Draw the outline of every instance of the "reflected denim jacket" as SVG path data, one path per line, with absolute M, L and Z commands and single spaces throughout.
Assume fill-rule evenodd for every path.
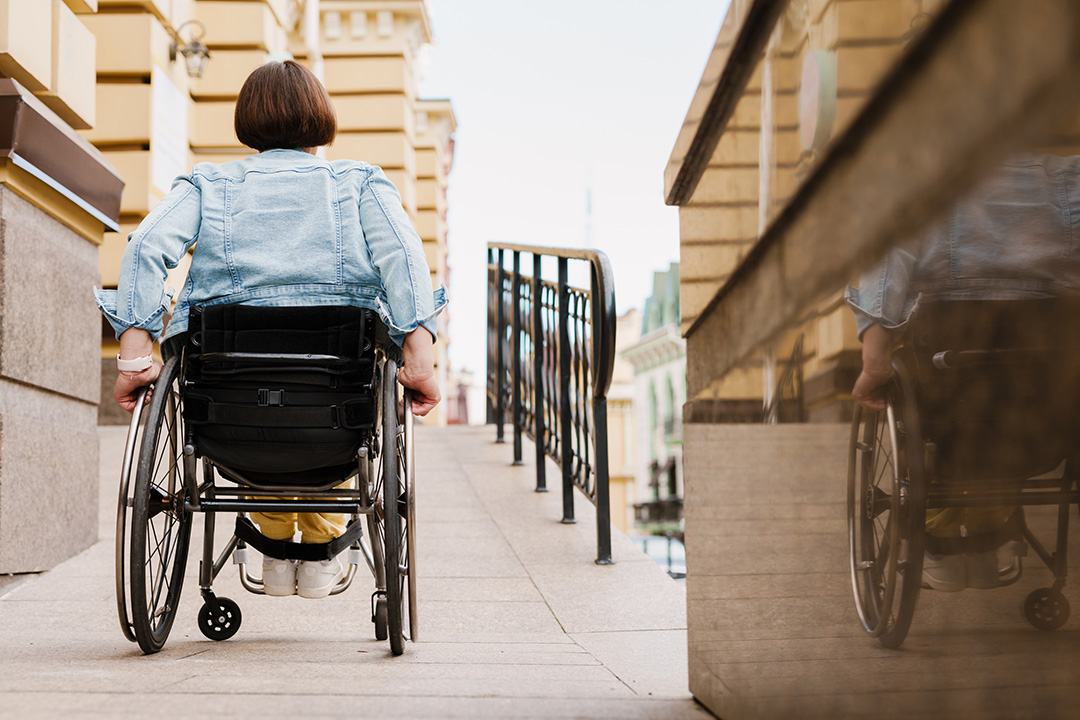
M 407 334 L 421 326 L 436 336 L 436 316 L 446 304 L 444 287 L 433 293 L 422 243 L 403 209 L 399 193 L 380 168 L 365 163 L 345 160 L 327 162 L 301 150 L 275 149 L 225 164 L 199 163 L 188 176 L 177 177 L 169 194 L 151 211 L 130 236 L 123 256 L 117 290 L 95 290 L 96 302 L 118 335 L 131 327 L 147 329 L 155 338 L 161 334 L 174 291 L 163 284 L 167 274 L 194 245 L 190 269 L 163 339 L 185 332 L 191 306 L 235 303 L 265 306 L 347 305 L 377 309 L 393 341 L 400 345 Z
M 861 277 L 858 288 L 848 287 L 845 298 L 856 314 L 859 336 L 874 323 L 901 333 L 921 303 L 964 300 L 1018 300 L 1080 295 L 1080 156 L 1025 155 L 1012 159 L 996 174 L 956 204 L 944 221 L 933 226 L 920 243 L 891 249 L 883 259 Z

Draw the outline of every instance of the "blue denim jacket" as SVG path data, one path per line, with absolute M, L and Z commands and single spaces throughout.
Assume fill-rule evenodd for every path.
M 919 243 L 892 249 L 884 258 L 862 276 L 858 288 L 849 287 L 845 298 L 855 313 L 860 337 L 874 322 L 901 333 L 921 302 L 969 300 L 1018 300 L 1080 295 L 1080 156 L 1025 155 L 1012 159 L 997 173 L 956 204 L 943 222 L 936 223 Z
M 194 244 L 190 270 L 163 340 L 186 330 L 190 306 L 233 303 L 269 306 L 310 305 L 353 305 L 377 310 L 388 328 L 391 339 L 400 345 L 407 334 L 421 325 L 436 336 L 436 314 L 447 304 L 443 287 L 433 293 L 422 243 L 403 209 L 399 193 L 379 167 L 347 160 L 327 162 L 301 150 L 276 149 L 224 164 L 200 163 L 188 175 L 176 179 L 169 194 L 152 210 L 129 237 L 116 290 L 94 290 L 97 303 L 118 335 L 131 327 L 147 329 L 155 338 L 162 333 L 164 314 L 169 310 L 173 289 L 164 287 L 165 278 Z

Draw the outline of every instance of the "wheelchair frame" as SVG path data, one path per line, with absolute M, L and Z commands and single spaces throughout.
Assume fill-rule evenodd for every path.
M 1071 504 L 1080 504 L 1080 458 L 1067 456 L 1062 478 L 1020 478 L 1007 482 L 994 482 L 991 493 L 979 495 L 971 492 L 980 488 L 979 481 L 934 483 L 932 466 L 936 445 L 923 435 L 911 366 L 913 361 L 900 352 L 892 359 L 895 376 L 887 388 L 885 411 L 872 412 L 856 404 L 851 427 L 848 464 L 848 518 L 850 573 L 857 611 L 863 628 L 887 648 L 899 648 L 909 631 L 922 581 L 922 568 L 927 539 L 925 528 L 926 510 L 936 508 L 1017 505 L 1015 529 L 1055 575 L 1053 587 L 1035 589 L 1028 595 L 1023 608 L 1026 619 L 1037 629 L 1052 630 L 1062 627 L 1069 617 L 1069 604 L 1062 591 L 1067 579 L 1068 512 Z M 1056 549 L 1048 551 L 1023 520 L 1022 506 L 1057 505 Z M 934 366 L 942 368 L 1002 361 L 1005 355 L 1021 352 L 978 350 L 936 354 Z
M 370 600 L 376 640 L 388 640 L 393 655 L 403 654 L 405 639 L 416 641 L 419 631 L 416 585 L 413 422 L 408 391 L 397 383 L 397 362 L 379 350 L 371 386 L 376 400 L 376 422 L 357 452 L 355 473 L 348 480 L 355 487 L 319 489 L 239 483 L 223 485 L 223 474 L 242 481 L 244 475 L 200 456 L 184 423 L 182 386 L 185 352 L 168 359 L 156 383 L 140 392 L 128 431 L 119 485 L 115 557 L 117 609 L 123 634 L 149 655 L 163 648 L 176 617 L 185 572 L 194 514 L 204 513 L 204 536 L 199 578 L 204 603 L 199 613 L 199 628 L 207 638 L 224 641 L 237 633 L 243 616 L 236 602 L 214 593 L 211 586 L 231 555 L 239 567 L 241 584 L 249 592 L 263 595 L 262 580 L 247 572 L 248 543 L 234 533 L 217 555 L 213 547 L 217 513 L 234 511 L 240 519 L 250 512 L 327 512 L 351 514 L 347 575 L 331 592 L 337 594 L 350 587 L 362 559 L 374 577 L 376 589 Z M 334 356 L 262 354 L 262 360 L 308 366 L 345 360 Z M 252 361 L 252 356 L 239 353 L 217 353 L 217 361 Z

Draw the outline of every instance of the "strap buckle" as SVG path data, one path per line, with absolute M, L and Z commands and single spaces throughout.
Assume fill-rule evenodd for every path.
M 258 389 L 258 406 L 262 407 L 275 406 L 285 406 L 285 390 Z

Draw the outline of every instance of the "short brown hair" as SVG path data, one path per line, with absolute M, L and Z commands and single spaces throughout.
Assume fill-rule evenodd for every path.
M 326 90 L 313 73 L 295 61 L 268 62 L 251 73 L 240 90 L 235 109 L 234 126 L 237 137 L 242 143 L 258 151 L 279 148 L 310 148 L 331 144 L 336 134 L 337 125 L 335 109 Z

